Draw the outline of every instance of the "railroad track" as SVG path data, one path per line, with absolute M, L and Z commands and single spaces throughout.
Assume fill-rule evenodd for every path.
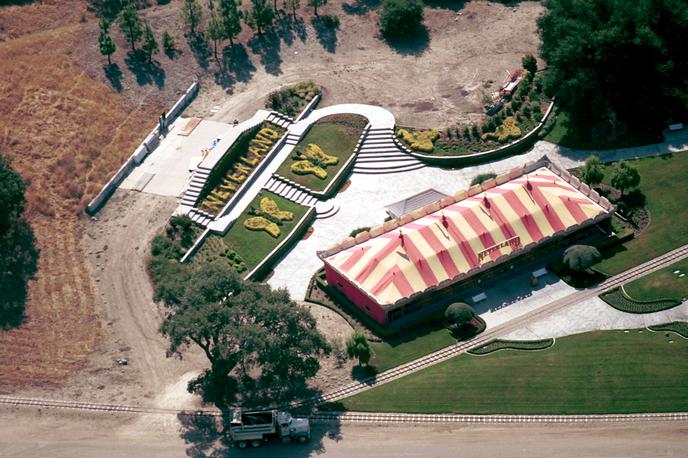
M 366 379 L 352 383 L 340 388 L 307 400 L 290 404 L 290 407 L 312 406 L 328 402 L 337 401 L 372 388 L 449 359 L 488 342 L 493 339 L 517 330 L 528 322 L 548 316 L 582 301 L 596 296 L 615 287 L 669 265 L 676 261 L 688 256 L 688 245 L 683 246 L 610 278 L 593 288 L 582 290 L 553 302 L 493 328 L 468 341 L 460 342 L 410 362 L 401 365 Z
M 688 256 L 688 244 L 608 279 L 594 288 L 583 290 L 557 300 L 496 327 L 468 341 L 458 343 L 358 382 L 352 383 L 330 392 L 304 401 L 291 403 L 288 407 L 311 407 L 327 402 L 332 402 L 392 381 L 409 374 L 447 360 L 500 336 L 518 329 L 531 320 L 541 318 L 671 264 L 676 261 Z M 688 420 L 688 412 L 602 415 L 475 415 L 453 414 L 405 414 L 338 412 L 315 412 L 310 418 L 315 421 L 333 421 L 359 423 L 544 423 L 617 422 L 642 421 L 659 421 L 663 420 L 682 421 Z M 177 409 L 165 409 L 136 406 L 0 396 L 0 405 L 23 407 L 51 408 L 110 413 L 155 414 L 213 416 L 221 416 L 221 412 L 214 410 L 181 411 Z
M 658 413 L 630 414 L 568 415 L 477 415 L 455 414 L 409 414 L 397 413 L 319 412 L 309 416 L 313 422 L 323 423 L 402 424 L 428 424 L 447 423 L 480 424 L 580 423 L 611 422 L 672 421 L 688 421 L 688 412 Z M 217 411 L 203 410 L 188 412 L 178 411 L 174 409 L 159 409 L 122 405 L 36 399 L 7 397 L 0 397 L 0 405 L 7 405 L 21 407 L 53 408 L 97 412 L 118 413 L 184 415 L 220 417 L 221 413 Z
M 315 422 L 381 423 L 386 424 L 402 423 L 423 424 L 446 423 L 478 424 L 543 423 L 580 423 L 613 422 L 669 421 L 688 421 L 688 412 L 662 413 L 632 414 L 568 415 L 476 415 L 454 414 L 413 414 L 361 413 L 355 412 L 333 413 L 321 412 L 311 415 L 310 419 Z

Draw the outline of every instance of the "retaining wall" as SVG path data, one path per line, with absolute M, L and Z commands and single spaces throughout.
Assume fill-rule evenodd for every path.
M 132 154 L 95 197 L 89 203 L 86 208 L 86 212 L 92 215 L 98 212 L 117 188 L 136 166 L 143 162 L 144 159 L 160 145 L 160 123 L 158 122 L 142 143 L 136 148 Z M 198 83 L 194 82 L 189 88 L 178 100 L 166 115 L 166 124 L 170 125 L 183 110 L 195 97 L 199 89 Z

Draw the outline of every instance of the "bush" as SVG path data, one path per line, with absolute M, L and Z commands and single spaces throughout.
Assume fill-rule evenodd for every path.
M 594 247 L 586 245 L 573 245 L 565 250 L 563 260 L 564 264 L 571 270 L 575 272 L 583 272 L 600 260 L 601 256 L 598 250 Z
M 517 126 L 516 121 L 513 117 L 507 117 L 501 125 L 492 133 L 487 133 L 482 135 L 483 140 L 490 139 L 494 139 L 499 142 L 503 142 L 520 137 L 522 133 L 520 128 Z
M 485 174 L 480 174 L 475 176 L 472 180 L 470 184 L 472 186 L 480 184 L 489 179 L 497 177 L 496 176 L 496 174 L 492 173 L 483 173 Z
M 439 136 L 437 129 L 431 129 L 419 131 L 416 131 L 412 133 L 404 129 L 399 129 L 397 132 L 397 137 L 401 139 L 409 145 L 411 149 L 424 152 L 432 152 L 434 148 L 433 143 Z
M 457 303 L 450 304 L 445 311 L 445 321 L 448 328 L 453 332 L 461 331 L 469 327 L 473 327 L 472 323 L 475 318 L 475 311 L 467 304 L 459 302 Z
M 403 38 L 408 37 L 416 33 L 419 29 L 423 20 L 423 3 L 418 0 L 385 0 L 379 18 L 379 25 L 382 35 L 391 38 Z

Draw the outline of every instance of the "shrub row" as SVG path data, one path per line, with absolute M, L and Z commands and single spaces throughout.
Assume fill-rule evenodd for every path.
M 655 331 L 667 331 L 674 332 L 685 338 L 688 338 L 688 322 L 678 321 L 673 322 L 649 327 L 650 330 Z
M 495 339 L 483 345 L 468 351 L 468 353 L 476 355 L 485 355 L 496 351 L 505 349 L 520 350 L 541 350 L 546 349 L 554 345 L 554 339 L 550 338 L 550 339 L 527 341 L 509 340 Z
M 615 288 L 599 296 L 606 303 L 616 309 L 624 312 L 640 314 L 657 312 L 669 309 L 678 305 L 680 305 L 680 301 L 672 299 L 659 299 L 651 301 L 639 301 L 632 298 L 626 294 L 619 288 Z

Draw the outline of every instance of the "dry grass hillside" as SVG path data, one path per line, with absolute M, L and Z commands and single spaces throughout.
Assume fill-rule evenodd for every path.
M 160 107 L 149 101 L 146 105 L 132 106 L 107 86 L 90 78 L 70 57 L 83 24 L 68 14 L 86 14 L 85 6 L 78 7 L 77 2 L 49 2 L 0 9 L 3 41 L 0 47 L 0 149 L 12 158 L 14 167 L 28 183 L 28 216 L 34 229 L 41 254 L 37 277 L 30 286 L 25 323 L 18 330 L 0 331 L 0 390 L 7 390 L 16 385 L 56 383 L 84 364 L 88 355 L 96 347 L 101 336 L 97 307 L 98 298 L 85 256 L 80 246 L 82 229 L 81 212 L 85 204 L 119 166 L 155 122 Z M 57 3 L 70 4 L 69 8 L 61 8 Z

